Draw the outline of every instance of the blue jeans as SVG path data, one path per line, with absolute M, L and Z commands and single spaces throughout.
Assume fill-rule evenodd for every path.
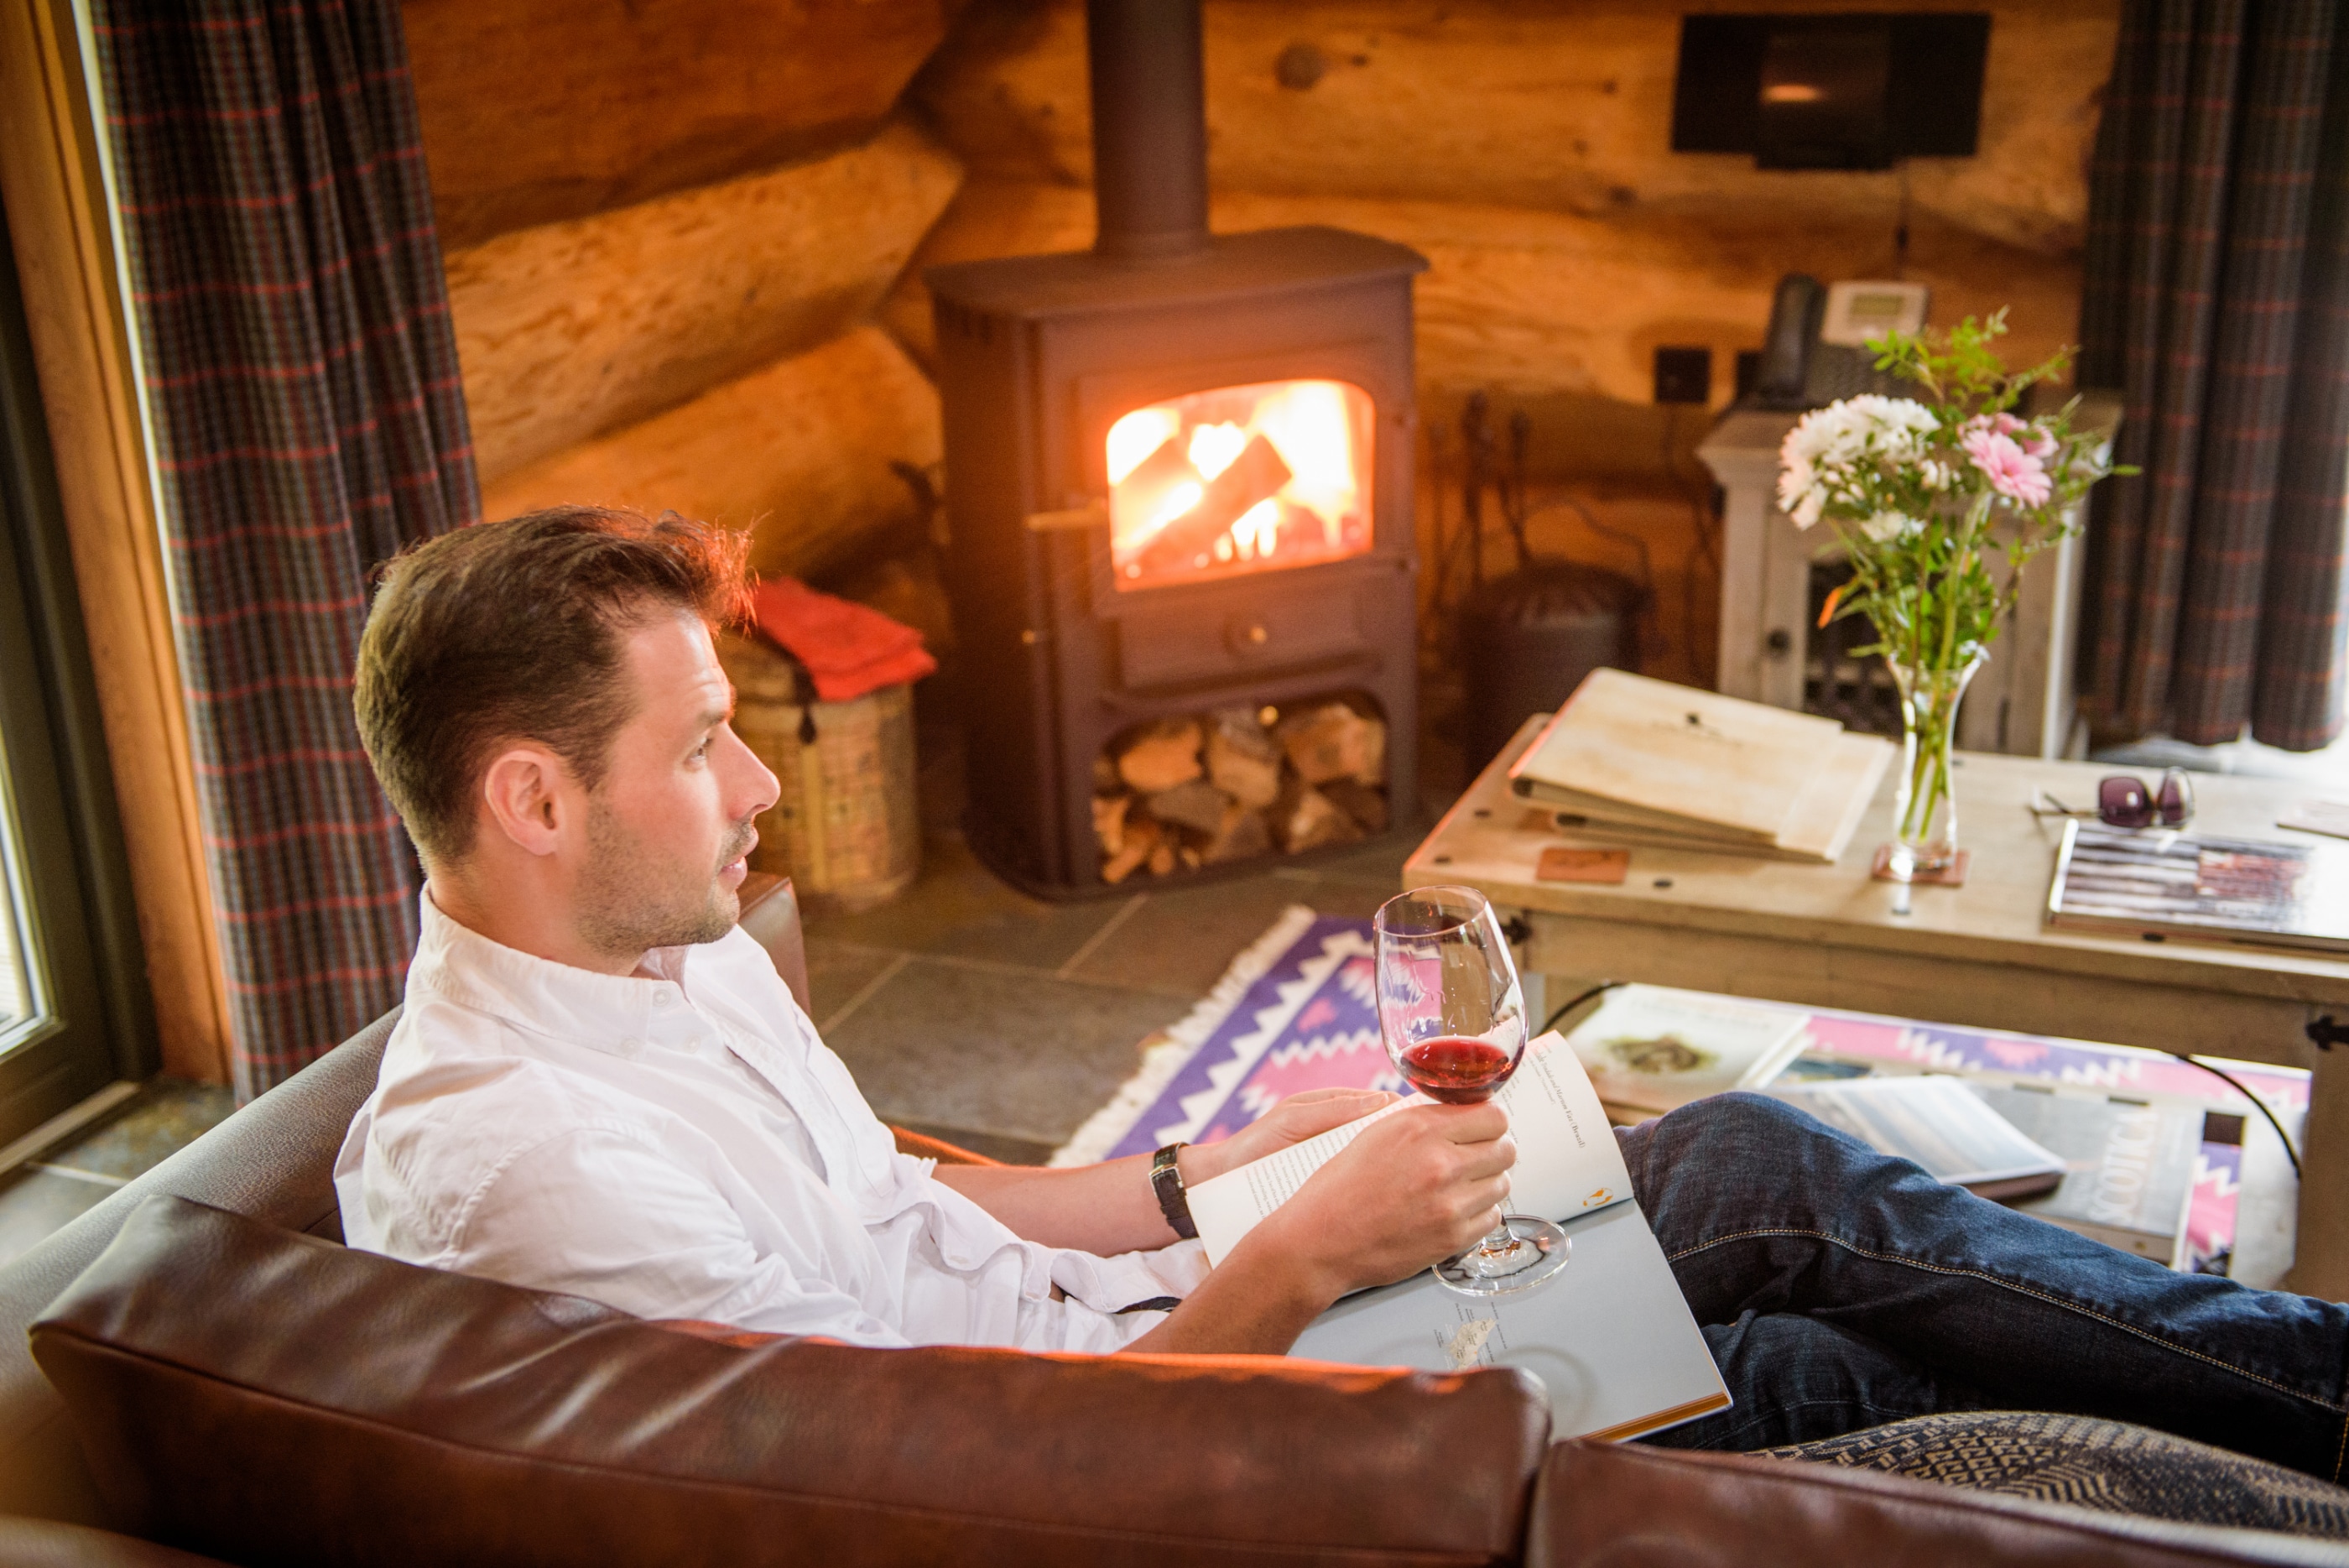
M 2169 1270 L 1951 1187 L 1775 1100 L 1735 1093 L 1709 1099 L 1619 1135 L 1635 1190 L 1736 1401 L 1734 1407 L 1650 1438 L 1665 1446 L 1738 1450 L 1811 1440 L 1923 1413 L 1988 1408 L 2057 1411 L 2135 1422 L 2340 1480 L 2349 1438 L 2349 1307 Z

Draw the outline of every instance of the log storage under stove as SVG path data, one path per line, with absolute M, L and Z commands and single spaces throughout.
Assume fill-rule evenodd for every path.
M 1208 229 L 1199 0 L 1091 0 L 1088 12 L 1100 233 L 1092 251 L 970 263 L 931 269 L 947 452 L 950 591 L 971 685 L 968 834 L 975 851 L 1006 878 L 1044 895 L 1082 895 L 1144 876 L 1193 877 L 1268 854 L 1301 854 L 1353 841 L 1415 812 L 1412 278 L 1426 263 L 1407 247 L 1340 230 L 1309 226 L 1213 237 Z

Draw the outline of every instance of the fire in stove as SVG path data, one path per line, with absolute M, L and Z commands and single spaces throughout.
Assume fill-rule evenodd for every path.
M 1365 554 L 1373 544 L 1371 483 L 1373 400 L 1360 388 L 1336 379 L 1297 379 L 1218 389 L 1132 410 L 1112 424 L 1105 442 L 1111 501 L 1112 572 L 1119 589 L 1318 564 Z

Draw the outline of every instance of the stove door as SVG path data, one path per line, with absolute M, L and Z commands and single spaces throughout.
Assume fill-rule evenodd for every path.
M 1374 543 L 1372 490 L 1375 410 L 1371 395 L 1350 382 L 1330 379 L 1289 379 L 1226 387 L 1179 396 L 1125 412 L 1112 423 L 1105 437 L 1112 528 L 1112 579 L 1120 592 L 1279 571 L 1350 558 L 1370 552 Z

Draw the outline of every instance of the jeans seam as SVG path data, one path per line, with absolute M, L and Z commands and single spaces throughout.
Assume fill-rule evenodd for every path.
M 2344 1414 L 2341 1443 L 2336 1451 L 2335 1468 L 2332 1480 L 2337 1484 L 2342 1481 L 2344 1461 L 2349 1461 L 2349 1414 Z
M 2288 1397 L 2340 1415 L 2349 1416 L 2349 1407 L 2307 1394 L 2248 1369 L 2171 1342 L 2082 1303 L 2069 1301 L 1981 1270 L 1943 1265 L 1862 1247 L 1829 1233 L 1807 1229 L 1788 1227 L 1749 1230 L 1713 1239 L 1671 1255 L 1672 1262 L 1733 1241 L 1777 1236 L 1805 1237 L 1824 1241 L 1862 1257 L 1949 1276 L 1972 1278 L 2102 1323 L 2156 1346 L 2246 1378 Z M 2342 1454 L 2349 1456 L 2349 1419 L 2344 1420 Z M 2335 1476 L 2340 1474 L 2343 1459 L 2337 1456 Z

